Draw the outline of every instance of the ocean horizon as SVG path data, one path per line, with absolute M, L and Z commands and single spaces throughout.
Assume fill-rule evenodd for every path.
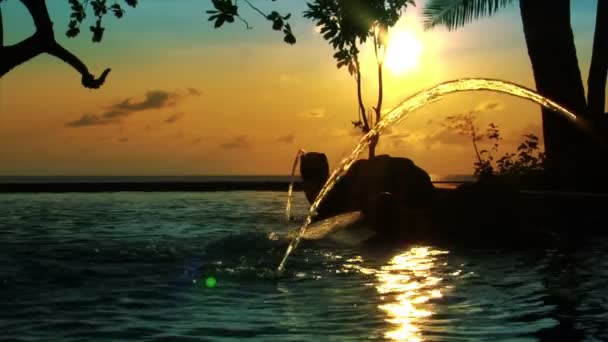
M 120 175 L 105 176 L 99 175 L 79 175 L 75 176 L 69 175 L 9 175 L 5 176 L 0 176 L 0 184 L 14 184 L 25 183 L 34 184 L 38 183 L 42 184 L 65 183 L 209 183 L 232 182 L 290 182 L 292 177 L 289 175 L 159 175 L 150 176 Z M 433 182 L 465 182 L 474 180 L 473 175 L 456 174 L 452 175 L 430 175 Z M 301 181 L 300 175 L 295 177 L 296 182 Z

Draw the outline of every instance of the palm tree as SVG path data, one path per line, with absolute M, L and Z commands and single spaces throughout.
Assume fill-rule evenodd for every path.
M 598 4 L 596 18 L 596 23 L 593 46 L 591 63 L 588 80 L 588 106 L 589 112 L 593 115 L 599 115 L 604 114 L 605 104 L 605 96 L 606 82 L 608 70 L 608 1 L 604 0 L 598 0 Z
M 570 22 L 570 0 L 520 0 L 519 2 L 524 34 L 537 89 L 542 94 L 573 110 L 584 120 L 597 129 L 601 126 L 604 115 L 606 79 L 608 67 L 608 0 L 598 0 L 597 17 L 593 53 L 588 85 L 588 100 L 586 100 Z M 599 147 L 590 138 L 563 118 L 543 109 L 542 114 L 548 169 L 568 177 L 574 168 L 580 169 L 580 162 L 591 163 L 597 156 Z M 491 16 L 499 10 L 512 4 L 514 0 L 430 0 L 424 8 L 425 25 L 428 29 L 442 24 L 451 31 L 483 16 Z

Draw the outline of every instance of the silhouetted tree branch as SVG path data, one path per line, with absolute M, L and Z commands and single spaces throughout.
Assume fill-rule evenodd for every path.
M 245 24 L 247 29 L 251 29 L 252 28 L 247 21 L 242 18 L 238 12 L 239 8 L 236 0 L 211 0 L 214 9 L 205 11 L 209 16 L 208 20 L 214 22 L 214 27 L 217 28 L 221 27 L 225 23 L 233 23 L 236 17 Z M 247 0 L 243 0 L 248 6 L 267 20 L 272 22 L 272 29 L 276 31 L 281 31 L 284 35 L 284 42 L 291 44 L 296 44 L 296 39 L 290 25 L 287 21 L 291 16 L 291 14 L 281 15 L 277 12 L 273 11 L 269 14 L 264 13 L 264 12 Z
M 267 15 L 261 11 L 258 7 L 254 6 L 252 3 L 247 0 L 244 0 L 244 2 L 245 2 L 253 9 L 264 17 L 268 16 Z
M 104 83 L 107 76 L 111 69 L 106 68 L 99 78 L 95 78 L 88 70 L 86 66 L 79 58 L 74 55 L 69 51 L 59 44 L 55 43 L 54 45 L 49 48 L 46 52 L 53 56 L 58 58 L 65 62 L 71 66 L 75 69 L 82 75 L 82 80 L 81 78 L 82 85 L 88 88 L 95 89 L 99 88 Z
M 96 77 L 90 73 L 88 68 L 79 58 L 56 41 L 53 23 L 49 15 L 45 0 L 20 0 L 29 12 L 33 20 L 36 30 L 33 35 L 14 45 L 4 46 L 3 41 L 3 28 L 1 8 L 0 9 L 0 57 L 0 78 L 16 67 L 43 53 L 47 53 L 65 62 L 81 74 L 82 85 L 88 88 L 96 89 L 103 85 L 111 69 L 105 69 L 100 76 Z M 101 18 L 108 12 L 112 13 L 118 18 L 122 17 L 124 11 L 117 3 L 107 6 L 103 0 L 80 1 L 76 0 L 68 0 L 72 7 L 72 14 L 68 32 L 66 33 L 70 38 L 79 34 L 79 26 L 86 17 L 87 5 L 91 4 L 93 12 L 96 18 L 95 25 L 90 27 L 93 36 L 92 41 L 97 42 L 101 40 L 104 29 L 101 25 Z M 124 0 L 129 6 L 133 7 L 137 5 L 137 0 Z

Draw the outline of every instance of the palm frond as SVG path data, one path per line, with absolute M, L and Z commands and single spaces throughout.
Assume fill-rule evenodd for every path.
M 448 30 L 454 30 L 472 21 L 484 16 L 490 16 L 500 9 L 512 4 L 513 0 L 429 0 L 425 6 L 423 12 L 423 17 L 425 28 L 429 29 L 439 25 L 442 25 L 448 28 Z

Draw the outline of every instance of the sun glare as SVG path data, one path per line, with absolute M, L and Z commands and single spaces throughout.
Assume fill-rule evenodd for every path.
M 385 59 L 385 65 L 389 70 L 395 74 L 400 74 L 415 69 L 419 64 L 420 57 L 422 53 L 422 44 L 412 32 L 407 30 L 403 30 L 399 31 L 391 32 Z

